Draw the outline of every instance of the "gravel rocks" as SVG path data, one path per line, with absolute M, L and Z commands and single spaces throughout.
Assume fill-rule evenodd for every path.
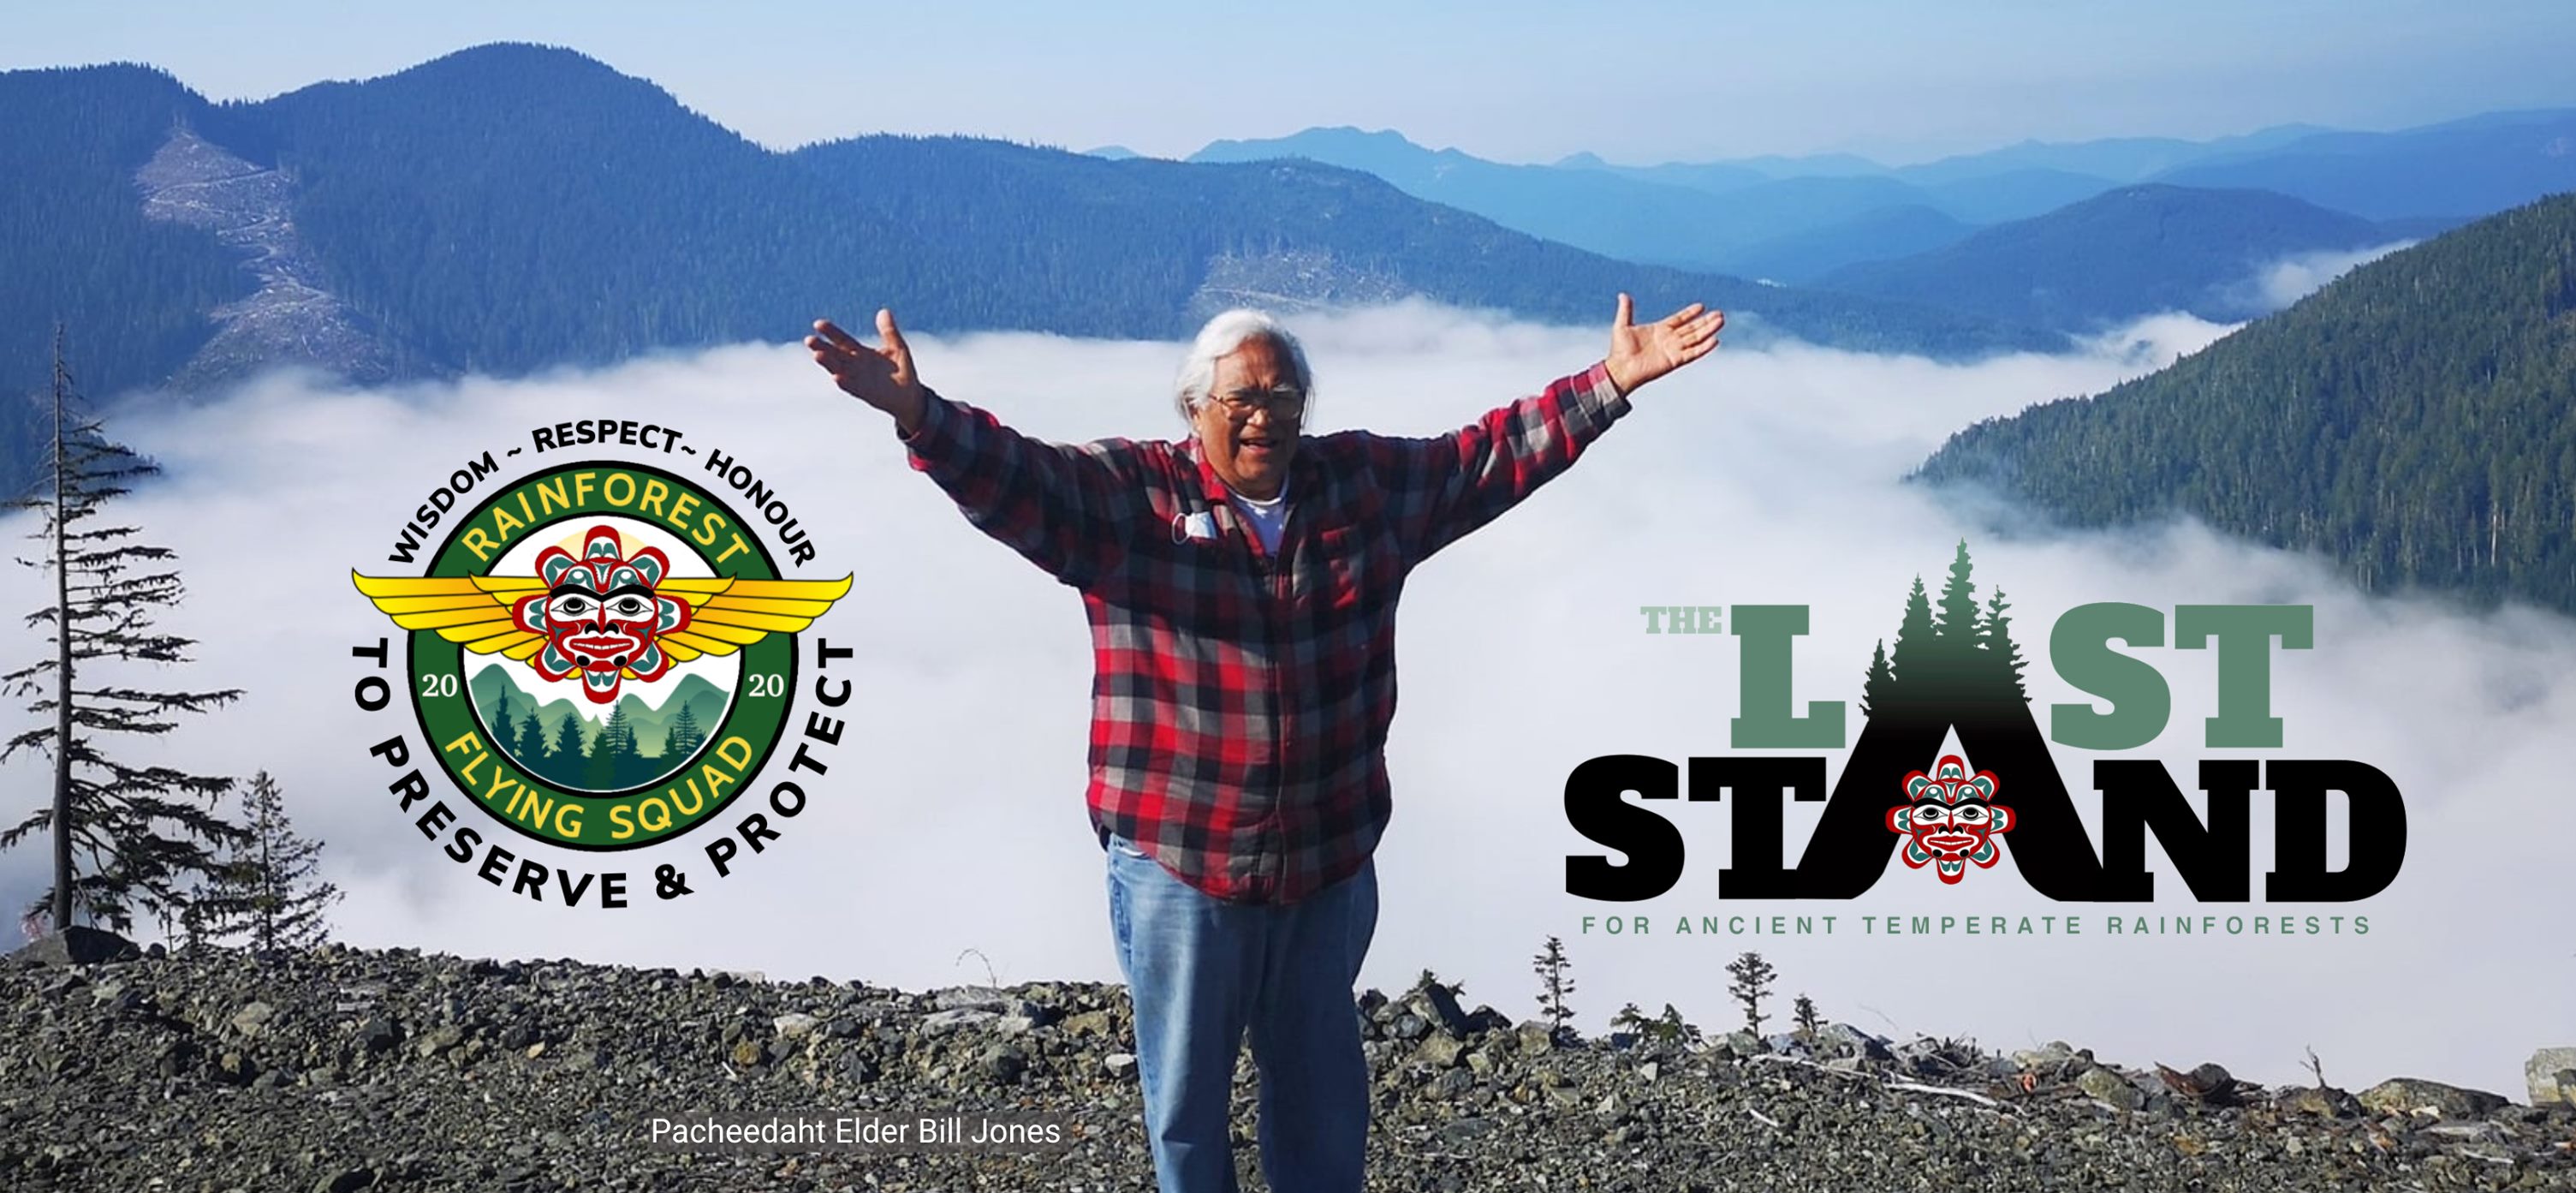
M 93 964 L 0 965 L 0 1188 L 15 1190 L 862 1190 L 1150 1188 L 1129 1010 L 1120 987 L 1058 982 L 911 993 L 836 982 L 543 962 L 503 962 L 329 947 L 259 960 L 221 950 Z M 2216 1067 L 2128 1069 L 2061 1043 L 2005 1057 L 1946 1040 L 1888 1041 L 1836 1024 L 1788 1047 L 1740 1034 L 1704 1045 L 1639 1039 L 1618 1047 L 1509 1021 L 1434 984 L 1395 996 L 1368 991 L 1358 1003 L 1372 1074 L 1371 1188 L 1397 1190 L 2195 1189 L 2576 1189 L 2576 1106 L 2528 1106 L 2424 1081 L 2394 1080 L 2363 1092 L 2248 1086 Z M 641 1144 L 649 1115 L 800 1111 L 885 1115 L 1046 1114 L 1070 1125 L 1074 1145 L 1044 1157 L 913 1151 L 662 1152 Z M 1255 1137 L 1248 1064 L 1235 1088 L 1237 1138 Z M 1257 1187 L 1255 1148 L 1237 1153 L 1247 1187 Z

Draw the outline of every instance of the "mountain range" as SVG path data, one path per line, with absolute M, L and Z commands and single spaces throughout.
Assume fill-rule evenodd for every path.
M 1963 431 L 1922 467 L 1926 481 L 1988 483 L 2070 524 L 2098 525 L 2187 513 L 2261 541 L 2325 551 L 2374 588 L 2417 585 L 2576 609 L 2576 552 L 2563 511 L 2576 502 L 2575 272 L 2576 111 L 2510 112 L 2383 134 L 2285 127 L 2209 142 L 2148 138 L 2017 146 L 1894 169 L 1848 155 L 1620 167 L 1587 155 L 1517 167 L 1350 128 L 1213 144 L 1186 162 L 967 138 L 868 136 L 773 153 L 690 111 L 661 89 L 566 49 L 493 44 L 366 81 L 323 83 L 254 103 L 213 103 L 148 66 L 0 72 L 0 393 L 41 387 L 51 327 L 66 328 L 76 377 L 93 396 L 147 387 L 192 394 L 276 364 L 317 366 L 359 382 L 611 363 L 646 351 L 798 336 L 811 318 L 885 300 L 921 330 L 1022 329 L 1081 336 L 1178 338 L 1222 306 L 1318 307 L 1420 297 L 1539 319 L 1591 323 L 1619 289 L 1649 312 L 1700 299 L 1727 308 L 1741 334 L 1952 358 L 2066 347 L 2069 335 L 2163 309 L 2251 325 L 2155 376 Z M 2422 238 L 2278 314 L 2248 285 L 2282 260 L 2344 258 Z M 40 457 L 39 408 L 0 402 L 0 485 L 20 489 Z M 588 710 L 479 686 L 476 695 L 556 726 Z M 638 705 L 639 744 L 665 728 Z
M 1986 485 L 2067 526 L 2109 526 L 2187 515 L 2254 541 L 2324 554 L 2370 591 L 2434 590 L 2576 612 L 2576 266 L 2576 194 L 2563 194 L 2493 216 L 2354 270 L 2283 312 L 2259 320 L 2169 368 L 2094 396 L 2059 400 L 1958 432 L 1918 471 L 1925 482 Z
M 1319 127 L 1277 139 L 1212 141 L 1192 161 L 1310 160 L 1367 171 L 1415 195 L 1483 214 L 1508 227 L 1614 256 L 1800 283 L 1818 282 L 1840 267 L 1936 250 L 1984 226 L 2039 216 L 2122 187 L 2145 182 L 2230 191 L 2272 191 L 2330 210 L 2392 224 L 2383 240 L 2408 239 L 2576 186 L 2576 109 L 2493 114 L 2398 132 L 2349 132 L 2294 125 L 2208 141 L 2129 137 L 2062 144 L 2031 142 L 1917 165 L 1889 167 L 1848 155 L 1617 167 L 1585 153 L 1545 166 L 1500 164 L 1450 149 L 1430 150 L 1391 132 Z
M 2214 321 L 2235 322 L 2267 313 L 2279 305 L 2255 283 L 2258 270 L 2287 256 L 2349 252 L 2405 240 L 2404 231 L 2269 191 L 2185 188 L 2162 183 L 2122 187 L 2034 218 L 1986 228 L 1948 245 L 1909 257 L 1844 266 L 1825 275 L 1819 284 L 1878 296 L 1940 303 L 2009 320 L 2071 331 L 2087 331 L 2160 311 L 2186 311 Z
M 877 136 L 773 153 L 685 108 L 660 88 L 562 48 L 492 44 L 369 81 L 320 83 L 255 103 L 210 103 L 167 74 L 136 65 L 0 72 L 0 274 L 0 393 L 42 387 L 51 326 L 63 323 L 79 378 L 94 395 L 153 385 L 194 392 L 261 367 L 303 363 L 367 381 L 605 363 L 655 349 L 798 337 L 813 318 L 882 299 L 922 330 L 1024 329 L 1075 335 L 1180 338 L 1216 309 L 1250 301 L 1286 308 L 1419 297 L 1540 319 L 1594 323 L 1621 289 L 1651 312 L 1700 299 L 1729 309 L 1743 335 L 1786 334 L 1830 344 L 1956 356 L 2060 346 L 2058 336 L 1959 312 L 1624 262 L 1512 231 L 1474 214 L 1419 200 L 1366 173 L 1306 162 L 1206 165 L 1096 157 L 990 140 Z M 0 482 L 19 483 L 35 456 L 24 411 L 0 417 Z

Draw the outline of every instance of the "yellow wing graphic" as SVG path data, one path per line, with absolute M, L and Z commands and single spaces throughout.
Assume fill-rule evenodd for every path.
M 543 581 L 534 576 L 429 578 L 368 576 L 352 572 L 354 586 L 404 630 L 430 630 L 476 654 L 497 654 L 522 662 L 542 648 L 545 638 L 517 627 L 511 612 L 520 599 L 544 591 Z M 833 581 L 750 580 L 727 577 L 666 579 L 657 590 L 686 600 L 692 613 L 687 628 L 658 638 L 675 662 L 686 662 L 704 655 L 729 655 L 774 633 L 800 632 L 851 590 L 852 575 Z
M 837 581 L 756 580 L 731 578 L 670 578 L 656 589 L 689 601 L 692 613 L 687 628 L 658 637 L 675 661 L 686 662 L 703 655 L 726 655 L 756 643 L 772 633 L 799 633 L 850 591 L 854 577 L 846 575 Z

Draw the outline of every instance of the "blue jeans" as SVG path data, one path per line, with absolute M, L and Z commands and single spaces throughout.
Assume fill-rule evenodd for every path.
M 1230 1137 L 1230 1100 L 1238 1047 L 1248 1029 L 1259 1080 L 1258 1131 L 1262 1172 L 1275 1193 L 1359 1193 L 1369 1121 L 1369 1077 L 1352 990 L 1377 922 L 1377 894 L 1373 860 L 1356 874 L 1292 905 L 1229 904 L 1196 891 L 1119 836 L 1108 841 L 1107 886 L 1113 934 L 1134 1007 L 1145 1120 L 1161 1193 L 1232 1193 L 1237 1188 Z

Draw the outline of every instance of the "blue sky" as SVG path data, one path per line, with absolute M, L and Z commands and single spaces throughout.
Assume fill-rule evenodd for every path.
M 319 0 L 215 6 L 181 0 L 130 0 L 109 12 L 78 5 L 13 5 L 0 24 L 0 68 L 146 60 L 214 98 L 259 98 L 327 78 L 368 78 L 482 41 L 524 40 L 566 45 L 664 85 L 688 105 L 761 142 L 780 147 L 863 132 L 970 133 L 1083 148 L 1118 142 L 1151 154 L 1182 155 L 1215 138 L 1273 136 L 1322 123 L 1397 128 L 1419 141 L 1507 161 L 1546 161 L 1580 149 L 1630 163 L 1848 149 L 1898 164 L 2020 140 L 2159 134 L 2203 139 L 2288 122 L 2389 129 L 2498 109 L 2576 105 L 2576 4 L 2553 0 L 2437 4 L 2408 0 L 2164 0 L 2153 5 L 2062 0 L 1818 0 L 1808 4 L 1650 3 L 1621 7 L 1486 0 L 1474 3 L 1116 4 L 714 5 L 586 0 L 360 5 Z

